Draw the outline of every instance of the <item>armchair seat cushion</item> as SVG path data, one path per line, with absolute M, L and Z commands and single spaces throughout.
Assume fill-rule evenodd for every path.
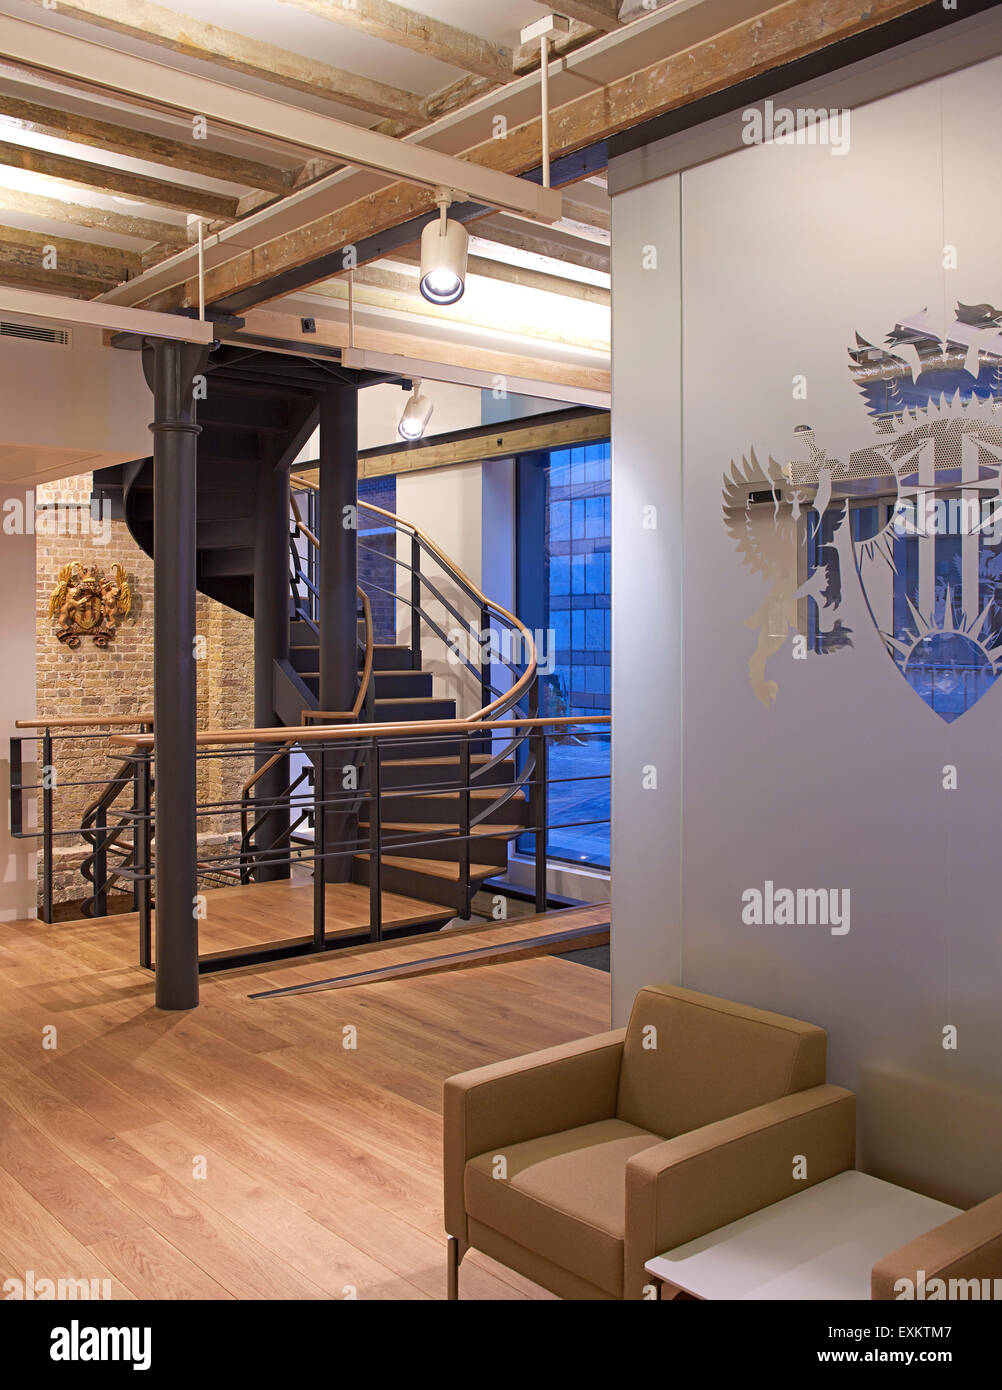
M 607 1291 L 612 1297 L 622 1297 L 624 1273 L 625 1187 L 627 1161 L 640 1152 L 663 1142 L 663 1137 L 619 1119 L 608 1119 L 503 1147 L 470 1159 L 465 1168 L 465 1204 L 469 1217 Z M 507 1176 L 496 1177 L 499 1157 L 506 1161 Z

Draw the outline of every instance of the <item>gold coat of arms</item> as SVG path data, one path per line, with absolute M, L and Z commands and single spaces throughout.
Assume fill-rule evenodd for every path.
M 72 649 L 79 647 L 82 636 L 90 636 L 98 647 L 105 648 L 116 634 L 118 622 L 130 613 L 132 605 L 131 591 L 124 569 L 118 564 L 113 565 L 111 575 L 107 575 L 97 566 L 74 562 L 61 568 L 49 604 L 49 617 L 56 620 L 56 637 Z

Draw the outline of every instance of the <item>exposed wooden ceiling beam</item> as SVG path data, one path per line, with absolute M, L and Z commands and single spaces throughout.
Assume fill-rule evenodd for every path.
M 523 338 L 562 343 L 571 347 L 606 353 L 609 348 L 608 331 L 581 332 L 545 318 L 534 311 L 526 313 L 524 301 L 517 301 L 505 309 L 494 303 L 487 308 L 477 305 L 475 293 L 469 292 L 462 300 L 448 308 L 447 322 L 451 325 L 465 325 Z M 353 292 L 356 305 L 367 305 L 401 314 L 435 320 L 445 317 L 420 296 L 417 278 L 376 264 L 355 270 Z M 344 279 L 334 279 L 313 287 L 310 293 L 348 303 L 349 286 Z
M 75 298 L 92 299 L 109 289 L 109 281 L 105 279 L 78 277 L 66 272 L 45 270 L 38 264 L 31 266 L 20 264 L 14 259 L 6 260 L 0 247 L 0 283 L 9 286 L 51 294 L 67 295 Z
M 359 477 L 367 478 L 505 457 L 548 449 L 569 448 L 609 438 L 611 416 L 605 411 L 586 413 L 561 411 L 557 420 L 541 415 L 532 419 L 484 427 L 478 431 L 456 431 L 437 439 L 433 438 L 416 446 L 364 451 L 359 454 Z M 307 474 L 318 480 L 319 469 Z
M 57 179 L 112 196 L 125 196 L 138 202 L 204 216 L 211 219 L 232 221 L 237 215 L 238 201 L 235 197 L 206 191 L 90 162 L 14 144 L 0 139 L 0 164 Z
M 543 8 L 551 9 L 573 20 L 577 20 L 605 32 L 609 32 L 619 27 L 619 16 L 620 0 L 556 0 L 552 6 L 545 0 L 537 0 Z
M 552 157 L 582 148 L 657 115 L 688 104 L 928 4 L 930 0 L 787 0 L 782 4 L 556 108 L 551 114 L 550 135 Z M 308 265 L 311 261 L 433 210 L 434 196 L 423 188 L 397 181 L 333 213 L 236 256 L 207 272 L 206 294 L 210 303 L 268 280 L 282 271 Z M 538 166 L 542 122 L 538 117 L 510 130 L 505 140 L 490 139 L 464 152 L 463 157 L 492 169 L 519 174 Z M 193 279 L 149 298 L 146 307 L 168 310 L 197 303 L 197 283 Z
M 555 384 L 583 392 L 609 392 L 610 374 L 607 357 L 595 365 L 585 365 L 560 359 L 551 352 L 538 355 L 505 351 L 448 340 L 441 337 L 426 338 L 407 332 L 386 331 L 366 326 L 354 334 L 356 346 L 378 352 L 509 377 L 509 389 L 518 390 L 511 383 L 516 380 L 532 380 Z M 348 348 L 349 330 L 346 320 L 316 318 L 316 332 L 307 336 L 302 335 L 300 316 L 265 309 L 254 309 L 245 317 L 245 327 L 229 336 L 232 342 L 265 338 L 281 343 L 297 342 L 305 347 L 327 346 Z
M 500 84 L 495 80 L 476 76 L 468 75 L 425 97 L 422 106 L 422 114 L 425 123 L 429 123 L 458 109 L 484 94 L 497 89 Z
M 470 232 L 476 238 L 515 250 L 545 257 L 591 270 L 608 273 L 610 268 L 610 256 L 608 248 L 596 244 L 590 245 L 559 235 L 561 228 L 545 229 L 530 228 L 528 224 L 511 225 L 496 217 L 486 217 L 468 225 Z
M 598 36 L 602 31 L 591 25 L 577 20 L 572 20 L 568 32 L 551 35 L 550 50 L 552 57 L 559 57 L 574 51 Z M 539 68 L 541 59 L 541 46 L 538 40 L 532 43 L 520 45 L 514 50 L 513 61 L 513 70 L 516 76 L 520 76 Z
M 588 203 L 565 197 L 563 203 L 563 219 L 572 222 L 601 231 L 607 232 L 611 231 L 611 211 Z
M 102 281 L 107 287 L 139 273 L 142 264 L 139 253 L 82 241 L 0 225 L 0 278 L 4 277 L 8 266 L 17 265 L 29 270 L 40 270 L 47 274 L 54 271 L 75 277 Z
M 611 293 L 609 289 L 571 278 L 502 262 L 471 254 L 467 261 L 468 274 L 579 300 L 607 307 L 611 304 Z M 395 250 L 386 263 L 399 262 L 417 265 L 421 259 L 415 247 L 404 250 Z
M 173 53 L 205 61 L 291 89 L 326 98 L 374 115 L 402 118 L 420 124 L 422 103 L 417 95 L 316 60 L 167 9 L 148 0 L 58 0 L 58 14 L 163 48 Z M 52 10 L 45 0 L 27 0 L 41 9 Z
M 67 111 L 0 93 L 0 116 L 17 121 L 19 126 L 44 135 L 210 177 L 256 189 L 286 194 L 295 187 L 296 171 L 279 168 L 213 148 L 209 143 L 192 139 L 182 141 L 89 116 Z
M 358 457 L 358 474 L 361 479 L 505 457 L 547 449 L 569 448 L 610 437 L 610 412 L 572 408 L 519 420 L 450 432 L 411 444 L 360 450 Z M 319 468 L 306 468 L 295 471 L 292 478 L 319 485 Z
M 517 266 L 479 256 L 471 255 L 468 259 L 468 273 L 548 293 L 552 293 L 607 307 L 611 305 L 611 292 L 606 288 L 558 275 Z
M 114 212 L 84 204 L 70 202 L 57 198 L 28 193 L 0 186 L 0 215 L 12 212 L 112 233 L 175 249 L 190 244 L 186 227 L 133 216 L 124 212 Z
M 509 49 L 387 0 L 304 0 L 283 1 L 333 22 L 462 69 L 473 74 L 502 81 L 510 80 L 512 73 L 512 53 Z
M 500 208 L 546 223 L 560 219 L 561 197 L 557 190 L 462 159 L 426 143 L 408 145 L 384 134 L 312 109 L 239 89 L 227 83 L 158 62 L 0 13 L 0 43 L 13 60 L 37 72 L 49 72 L 142 99 L 153 99 L 172 109 L 199 112 L 224 126 L 325 154 L 358 168 L 421 185 L 432 192 L 445 186 L 453 196 Z M 288 203 L 282 203 L 281 214 L 288 212 Z

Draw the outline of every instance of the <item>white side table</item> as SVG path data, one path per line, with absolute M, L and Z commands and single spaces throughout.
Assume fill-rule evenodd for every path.
M 870 1300 L 870 1269 L 882 1256 L 959 1214 L 961 1210 L 854 1170 L 847 1171 L 653 1259 L 645 1267 L 655 1282 L 672 1284 L 697 1298 L 720 1300 Z

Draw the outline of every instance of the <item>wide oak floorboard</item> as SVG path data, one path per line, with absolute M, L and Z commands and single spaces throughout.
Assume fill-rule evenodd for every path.
M 443 1081 L 455 1072 L 604 1030 L 609 1026 L 609 976 L 555 955 L 507 961 L 272 999 L 250 1000 L 254 992 L 509 942 L 600 920 L 602 912 L 591 909 L 455 931 L 203 977 L 200 1008 L 185 1015 L 155 1009 L 151 976 L 137 967 L 135 916 L 72 923 L 0 923 L 0 1280 L 25 1276 L 108 1280 L 114 1297 L 146 1299 L 426 1299 L 446 1296 L 441 1166 Z M 289 935 L 289 909 L 305 916 L 310 892 L 286 885 L 273 892 L 222 889 L 211 910 L 205 944 L 239 946 Z M 464 1299 L 550 1299 L 549 1293 L 476 1252 L 468 1254 L 461 1272 Z M 332 891 L 327 911 L 342 931 L 364 917 L 363 894 L 353 892 L 340 908 Z M 401 916 L 420 906 L 400 899 L 391 905 Z

